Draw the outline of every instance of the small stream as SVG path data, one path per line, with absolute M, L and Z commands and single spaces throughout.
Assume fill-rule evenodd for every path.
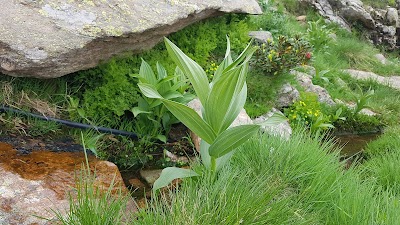
M 380 133 L 371 133 L 367 134 L 348 134 L 336 135 L 334 136 L 336 140 L 339 147 L 342 147 L 341 154 L 344 158 L 352 157 L 353 156 L 358 154 L 363 151 L 367 144 L 372 141 L 377 139 L 379 137 Z

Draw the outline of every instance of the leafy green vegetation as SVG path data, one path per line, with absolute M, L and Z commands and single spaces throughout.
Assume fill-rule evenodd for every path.
M 332 143 L 325 144 L 321 147 L 319 140 L 311 138 L 303 134 L 295 133 L 288 142 L 276 137 L 258 137 L 246 142 L 234 156 L 230 164 L 222 169 L 217 180 L 207 179 L 190 179 L 185 181 L 177 192 L 172 192 L 163 199 L 151 201 L 149 208 L 140 210 L 136 223 L 143 224 L 214 224 L 222 221 L 226 224 L 249 224 L 253 223 L 266 224 L 385 224 L 392 224 L 397 218 L 396 210 L 399 210 L 399 204 L 394 204 L 398 199 L 388 192 L 381 190 L 368 179 L 364 181 L 360 179 L 359 172 L 353 168 L 343 172 L 343 163 L 339 162 L 337 151 L 332 152 Z M 201 168 L 194 167 L 196 171 L 201 172 Z
M 299 36 L 295 36 L 294 38 L 288 38 L 284 36 L 279 36 L 276 41 L 268 40 L 267 44 L 264 43 L 260 45 L 260 48 L 256 51 L 254 59 L 252 62 L 254 68 L 267 75 L 276 75 L 286 73 L 290 70 L 298 66 L 302 65 L 306 65 L 312 56 L 310 44 Z
M 231 56 L 229 37 L 227 40 L 227 47 L 225 58 L 215 71 L 212 82 L 208 83 L 208 78 L 205 71 L 194 61 L 187 56 L 175 45 L 166 38 L 165 43 L 170 56 L 178 66 L 182 73 L 186 75 L 193 87 L 202 105 L 202 110 L 203 119 L 198 115 L 196 111 L 181 103 L 162 95 L 158 90 L 156 81 L 137 84 L 141 91 L 146 97 L 160 102 L 178 119 L 201 138 L 200 147 L 200 153 L 202 162 L 207 169 L 214 175 L 228 162 L 234 150 L 256 133 L 260 129 L 260 124 L 254 124 L 242 125 L 231 128 L 229 128 L 232 123 L 239 114 L 245 103 L 247 95 L 247 91 L 246 78 L 248 70 L 248 64 L 252 54 L 256 51 L 256 47 L 251 47 L 251 42 L 234 61 Z M 153 186 L 153 192 L 166 186 L 175 179 L 197 176 L 202 176 L 191 170 L 172 167 L 168 167 L 163 170 L 160 176 L 155 182 Z M 278 115 L 272 117 L 264 123 L 269 124 L 279 123 L 284 121 L 284 117 Z M 152 77 L 151 70 L 143 71 L 142 77 Z
M 321 23 L 319 16 L 310 13 L 308 28 L 298 23 L 287 11 L 296 12 L 296 1 L 286 0 L 278 2 L 277 10 L 272 11 L 266 6 L 267 11 L 262 16 L 246 17 L 230 15 L 195 24 L 169 37 L 182 48 L 182 52 L 169 42 L 142 54 L 112 61 L 95 69 L 86 71 L 69 81 L 67 86 L 78 83 L 82 91 L 72 85 L 69 98 L 59 99 L 64 104 L 69 103 L 70 117 L 80 120 L 109 125 L 145 134 L 145 128 L 139 126 L 134 114 L 138 115 L 139 99 L 144 99 L 148 105 L 163 106 L 202 138 L 201 149 L 202 164 L 196 162 L 191 169 L 165 169 L 161 178 L 155 185 L 155 189 L 165 186 L 175 178 L 192 177 L 183 180 L 174 190 L 165 189 L 151 199 L 143 209 L 132 216 L 136 219 L 124 221 L 116 221 L 124 212 L 124 202 L 116 199 L 107 212 L 103 207 L 102 196 L 96 196 L 90 185 L 77 198 L 69 215 L 61 220 L 66 224 L 81 221 L 82 225 L 109 218 L 112 223 L 127 224 L 336 224 L 398 224 L 400 181 L 399 170 L 400 156 L 399 145 L 400 91 L 378 84 L 374 81 L 357 81 L 341 70 L 351 68 L 375 72 L 381 75 L 400 74 L 400 67 L 396 58 L 389 58 L 392 64 L 383 65 L 373 56 L 380 51 L 356 35 L 343 30 L 334 25 Z M 311 64 L 317 69 L 313 82 L 326 88 L 334 99 L 341 99 L 344 103 L 329 107 L 319 103 L 314 95 L 303 93 L 300 100 L 286 110 L 292 126 L 297 127 L 289 140 L 262 134 L 238 146 L 256 132 L 256 125 L 226 130 L 236 112 L 228 110 L 234 96 L 243 98 L 244 74 L 248 69 L 246 63 L 239 63 L 243 58 L 236 63 L 224 55 L 225 36 L 228 32 L 232 42 L 232 55 L 236 56 L 238 52 L 248 41 L 247 32 L 249 28 L 270 30 L 276 39 L 282 34 L 290 38 L 301 35 L 314 45 Z M 340 131 L 361 132 L 379 129 L 385 124 L 385 133 L 378 139 L 368 144 L 365 150 L 365 158 L 350 165 L 343 161 L 332 141 L 327 141 L 303 131 L 308 124 L 313 131 L 334 125 Z M 276 76 L 267 76 L 258 67 L 249 68 L 249 75 L 247 79 L 249 101 L 245 106 L 250 116 L 255 117 L 263 114 L 273 107 L 277 92 L 283 83 L 289 82 L 295 85 L 294 77 L 282 69 Z M 191 76 L 192 89 L 199 97 L 204 106 L 203 119 L 159 90 L 157 78 L 148 65 L 154 66 L 161 61 L 165 66 L 166 75 L 175 73 L 175 62 L 186 76 Z M 157 146 L 114 137 L 97 139 L 96 133 L 86 138 L 89 143 L 99 141 L 104 149 L 116 145 L 112 150 L 104 151 L 94 148 L 100 157 L 111 159 L 124 167 L 137 167 L 152 160 L 151 151 L 155 151 Z M 130 87 L 133 97 L 109 104 L 110 99 L 125 95 Z M 379 115 L 368 116 L 359 112 L 367 106 Z M 148 107 L 142 115 L 152 114 L 162 117 L 154 107 Z M 145 73 L 139 70 L 142 58 L 149 62 Z M 111 108 L 102 115 L 92 114 L 108 104 Z M 145 75 L 154 74 L 156 82 L 144 82 Z M 225 82 L 232 84 L 230 94 L 226 94 Z M 156 66 L 158 77 L 165 71 Z M 327 38 L 331 33 L 337 34 L 335 39 Z M 355 108 L 348 108 L 345 103 L 353 103 Z M 131 75 L 140 73 L 142 81 L 138 82 L 140 78 Z M 233 77 L 224 81 L 227 72 Z M 185 56 L 183 52 L 192 58 L 197 64 Z M 109 94 L 102 100 L 102 92 Z M 144 97 L 138 92 L 137 82 Z M 119 92 L 111 91 L 117 85 Z M 235 132 L 243 128 L 243 133 Z M 231 141 L 236 137 L 238 143 Z

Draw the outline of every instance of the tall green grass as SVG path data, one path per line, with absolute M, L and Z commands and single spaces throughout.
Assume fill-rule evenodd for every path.
M 153 202 L 148 210 L 143 210 L 135 223 L 146 224 L 313 224 L 397 224 L 395 211 L 400 209 L 397 201 L 391 193 L 383 190 L 369 179 L 362 180 L 360 172 L 353 167 L 344 171 L 344 165 L 340 162 L 338 153 L 333 147 L 332 143 L 321 144 L 319 139 L 311 138 L 304 134 L 295 133 L 288 142 L 275 137 L 258 137 L 244 144 L 235 155 L 231 165 L 223 170 L 217 180 L 213 181 L 206 176 L 198 180 L 186 180 L 181 189 L 162 201 Z

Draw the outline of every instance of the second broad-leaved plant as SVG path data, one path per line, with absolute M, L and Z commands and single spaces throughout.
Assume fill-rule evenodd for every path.
M 206 73 L 198 64 L 182 52 L 179 48 L 166 38 L 165 39 L 166 47 L 170 57 L 176 63 L 178 67 L 189 80 L 202 105 L 202 116 L 199 116 L 194 110 L 183 104 L 164 97 L 159 93 L 154 85 L 149 83 L 139 83 L 138 85 L 142 93 L 149 98 L 159 99 L 172 114 L 186 126 L 201 138 L 200 147 L 200 154 L 202 162 L 209 171 L 214 174 L 224 165 L 228 162 L 233 153 L 236 148 L 246 141 L 258 131 L 261 125 L 276 124 L 286 120 L 282 114 L 276 114 L 262 124 L 255 124 L 243 125 L 230 128 L 230 126 L 237 116 L 245 103 L 247 95 L 247 91 L 246 78 L 248 70 L 248 63 L 252 55 L 256 49 L 249 44 L 239 56 L 236 60 L 233 60 L 230 53 L 230 43 L 228 38 L 226 54 L 224 59 L 215 72 L 211 83 L 209 83 Z M 154 183 L 153 190 L 154 191 L 166 186 L 175 179 L 188 177 L 199 176 L 199 174 L 189 169 L 170 167 L 163 170 L 159 179 Z

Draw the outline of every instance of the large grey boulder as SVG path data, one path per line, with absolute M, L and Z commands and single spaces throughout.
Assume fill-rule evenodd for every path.
M 59 0 L 43 0 L 39 1 L 31 0 L 0 0 L 1 7 L 0 14 L 0 72 L 8 75 L 47 78 L 59 77 L 76 71 L 90 68 L 95 66 L 102 60 L 106 60 L 113 56 L 129 51 L 135 53 L 151 48 L 165 36 L 181 29 L 186 26 L 203 19 L 228 13 L 241 13 L 260 14 L 262 11 L 256 0 L 178 0 L 167 0 L 163 1 L 155 0 L 137 0 L 133 1 L 123 0 L 96 1 L 90 0 L 81 1 Z

